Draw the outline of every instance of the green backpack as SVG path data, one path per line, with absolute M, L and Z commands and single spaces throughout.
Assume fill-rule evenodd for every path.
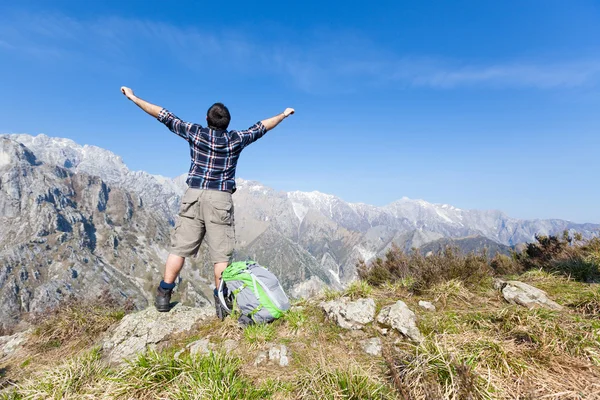
M 245 324 L 262 323 L 267 323 L 279 318 L 290 308 L 289 300 L 276 276 L 264 267 L 253 261 L 244 261 L 231 263 L 223 272 L 218 290 L 218 296 L 222 307 L 229 315 L 236 306 L 241 314 L 239 321 Z

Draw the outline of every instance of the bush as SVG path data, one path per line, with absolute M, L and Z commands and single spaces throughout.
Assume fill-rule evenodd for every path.
M 413 280 L 412 289 L 418 292 L 431 287 L 436 284 L 453 280 L 457 280 L 469 285 L 476 285 L 492 276 L 494 271 L 488 262 L 487 254 L 483 253 L 479 254 L 471 253 L 464 255 L 458 249 L 451 247 L 424 257 L 420 252 L 407 254 L 394 245 L 386 254 L 385 259 L 378 258 L 369 265 L 360 261 L 358 265 L 358 274 L 361 279 L 374 286 L 381 286 L 383 283 L 409 279 Z
M 507 256 L 503 254 L 496 254 L 492 260 L 490 261 L 490 265 L 496 275 L 509 275 L 518 274 L 522 273 L 524 269 L 522 264 L 516 261 L 515 256 L 511 257 Z
M 600 238 L 594 238 L 588 241 L 574 240 L 565 232 L 562 238 L 555 236 L 536 235 L 536 242 L 527 244 L 525 251 L 519 255 L 518 260 L 525 269 L 539 269 L 551 272 L 558 272 L 578 281 L 587 282 L 594 282 L 600 280 Z

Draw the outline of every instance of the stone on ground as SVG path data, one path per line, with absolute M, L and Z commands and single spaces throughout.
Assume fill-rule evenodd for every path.
M 399 300 L 394 304 L 383 308 L 378 315 L 377 320 L 379 323 L 397 330 L 405 336 L 416 342 L 422 342 L 423 338 L 416 324 L 416 316 L 413 311 L 411 311 L 403 301 Z
M 420 307 L 428 311 L 432 311 L 432 312 L 436 311 L 436 307 L 430 302 L 421 300 L 418 304 Z
M 360 342 L 362 349 L 368 354 L 375 356 L 381 356 L 382 350 L 382 343 L 380 339 L 376 337 L 374 337 Z
M 334 320 L 340 327 L 351 330 L 362 329 L 364 325 L 373 321 L 375 316 L 375 303 L 373 299 L 367 298 L 359 299 L 355 301 L 350 301 L 346 298 L 339 299 L 321 303 L 321 307 L 330 319 Z
M 532 309 L 530 308 L 540 307 L 555 310 L 561 310 L 562 306 L 548 298 L 546 292 L 525 283 L 518 281 L 508 281 L 496 280 L 494 283 L 494 287 L 500 290 L 505 300 L 512 304 L 520 305 Z

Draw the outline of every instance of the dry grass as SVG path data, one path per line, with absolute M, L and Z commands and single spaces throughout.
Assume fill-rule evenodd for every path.
M 57 308 L 47 313 L 36 315 L 33 319 L 37 327 L 28 344 L 37 352 L 43 352 L 61 347 L 80 348 L 92 344 L 100 334 L 104 332 L 113 324 L 121 319 L 131 309 L 129 305 L 122 306 L 106 291 L 95 300 L 82 301 L 74 297 L 65 301 Z
M 306 301 L 272 325 L 241 329 L 231 317 L 222 322 L 213 319 L 198 325 L 193 332 L 172 338 L 163 350 L 140 357 L 125 367 L 109 369 L 99 361 L 97 351 L 88 352 L 49 369 L 43 365 L 54 351 L 43 344 L 58 338 L 63 348 L 74 342 L 83 347 L 97 332 L 90 327 L 78 331 L 57 319 L 57 328 L 42 322 L 37 338 L 42 357 L 29 359 L 28 369 L 36 371 L 35 375 L 21 382 L 15 393 L 3 398 L 119 398 L 136 399 L 187 398 L 226 399 L 393 399 L 415 400 L 466 399 L 600 399 L 600 289 L 598 285 L 573 280 L 562 272 L 537 269 L 512 277 L 545 290 L 552 299 L 565 306 L 563 310 L 528 309 L 506 303 L 498 292 L 492 289 L 489 272 L 476 256 L 460 256 L 454 253 L 441 253 L 436 256 L 417 259 L 429 266 L 416 276 L 399 273 L 391 281 L 358 281 L 343 291 L 326 293 L 323 298 Z M 376 325 L 370 323 L 361 331 L 347 331 L 328 321 L 318 305 L 321 300 L 342 297 L 352 298 L 372 297 L 379 308 L 401 298 L 417 314 L 418 325 L 425 338 L 421 344 L 413 344 L 395 331 L 383 335 Z M 274 363 L 255 364 L 257 354 L 282 343 L 289 349 L 290 366 L 282 367 Z M 172 355 L 190 342 L 206 337 L 215 345 L 216 353 L 194 358 L 186 352 L 177 360 Z M 361 349 L 360 340 L 379 336 L 384 346 L 384 357 L 369 356 Z M 82 312 L 63 307 L 65 321 L 79 321 Z M 425 311 L 417 306 L 419 300 L 433 301 L 438 309 L 434 312 Z M 453 263 L 459 266 L 435 278 L 425 278 L 423 273 L 432 274 Z M 225 356 L 221 343 L 228 339 L 234 340 L 238 346 Z M 99 313 L 99 327 L 109 325 L 106 314 Z M 394 254 L 395 262 L 405 263 L 404 255 Z M 467 277 L 468 267 L 475 267 L 475 278 Z M 512 264 L 501 267 L 511 272 Z M 402 271 L 416 271 L 416 267 L 409 267 Z

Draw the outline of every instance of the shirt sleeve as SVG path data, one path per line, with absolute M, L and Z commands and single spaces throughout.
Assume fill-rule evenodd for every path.
M 267 131 L 263 124 L 260 121 L 255 124 L 246 130 L 241 131 L 237 131 L 238 134 L 241 140 L 242 146 L 243 147 L 247 146 L 260 138 L 265 135 Z
M 189 141 L 192 129 L 196 124 L 191 123 L 183 121 L 168 110 L 164 108 L 158 113 L 157 120 L 162 123 L 169 128 L 172 132 L 185 139 Z M 199 125 L 198 128 L 202 128 Z

